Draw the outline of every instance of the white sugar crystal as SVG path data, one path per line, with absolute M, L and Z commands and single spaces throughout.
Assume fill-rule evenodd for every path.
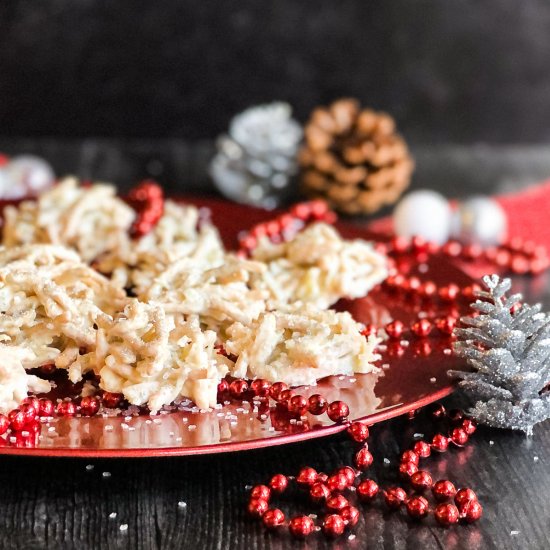
M 128 524 L 121 524 L 119 528 L 121 532 L 122 530 L 123 532 L 128 530 Z
M 179 501 L 178 503 L 178 507 L 182 509 L 185 509 L 187 507 L 187 503 L 183 501 Z
M 87 471 L 90 471 L 94 469 L 94 465 L 92 464 L 87 464 L 89 465 L 85 465 L 87 466 L 85 467 Z
M 533 458 L 534 462 L 538 462 L 539 458 L 538 456 L 534 456 Z
M 111 425 L 107 425 L 104 427 L 104 431 L 111 432 L 109 431 L 113 431 L 113 426 Z
M 107 471 L 106 471 L 102 473 L 102 475 L 104 478 L 108 478 L 111 477 L 111 473 Z
M 111 519 L 115 519 L 117 517 L 117 513 L 116 512 L 112 512 L 109 514 L 109 518 Z
M 513 530 L 511 532 L 510 530 L 510 535 L 514 536 L 519 534 L 520 532 L 521 531 Z
M 437 379 L 435 377 L 431 377 L 433 378 L 430 378 L 430 381 L 431 383 L 435 383 Z

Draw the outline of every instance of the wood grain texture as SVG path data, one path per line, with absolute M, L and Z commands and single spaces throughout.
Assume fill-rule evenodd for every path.
M 422 523 L 412 522 L 402 514 L 388 514 L 380 503 L 363 508 L 355 539 L 329 542 L 317 535 L 304 543 L 291 541 L 287 536 L 267 535 L 258 523 L 249 520 L 243 513 L 247 497 L 245 485 L 265 481 L 275 472 L 294 474 L 302 465 L 309 464 L 323 471 L 330 471 L 353 455 L 353 446 L 343 436 L 258 451 L 203 457 L 121 460 L 27 459 L 0 456 L 0 549 L 47 549 L 206 549 L 285 550 L 289 548 L 324 549 L 500 549 L 544 549 L 549 547 L 548 525 L 550 518 L 550 426 L 549 422 L 538 427 L 530 440 L 519 434 L 482 428 L 475 434 L 473 445 L 428 459 L 425 463 L 435 478 L 450 478 L 475 490 L 484 506 L 484 518 L 476 525 L 446 529 L 436 526 L 432 518 Z M 490 166 L 494 177 L 486 180 L 495 183 L 511 164 L 520 178 L 535 177 L 529 170 L 540 169 L 545 159 L 535 151 L 516 153 L 516 164 L 510 159 L 510 155 L 495 149 L 484 157 L 472 150 L 469 173 L 466 149 L 460 148 L 440 156 L 426 154 L 424 171 L 444 175 L 454 164 L 448 160 L 461 158 L 463 179 L 482 180 L 478 167 Z M 412 422 L 402 418 L 373 427 L 370 442 L 376 461 L 371 475 L 383 484 L 396 483 L 395 464 L 401 450 L 409 446 L 415 433 L 431 433 L 431 423 L 419 418 Z M 48 150 L 60 163 L 89 158 L 86 152 L 91 149 L 104 158 L 131 159 L 133 155 L 116 144 L 106 148 L 103 142 L 71 143 L 69 152 L 68 145 L 49 142 Z M 534 282 L 517 278 L 516 286 L 526 293 L 529 300 L 542 299 L 549 306 L 547 278 L 542 277 Z M 450 176 L 432 181 L 432 186 L 455 191 Z M 192 161 L 196 173 L 191 183 L 205 182 L 198 162 Z M 450 406 L 464 403 L 459 396 L 453 396 L 445 402 Z M 136 173 L 140 167 L 126 160 L 127 173 Z M 163 149 L 157 143 L 143 146 L 150 152 Z M 506 158 L 506 164 L 500 173 L 495 158 Z M 383 458 L 392 460 L 392 467 L 385 466 Z M 299 511 L 299 504 L 290 506 L 288 510 Z M 128 530 L 120 531 L 120 524 L 128 524 Z M 182 174 L 187 165 L 180 158 Z M 532 163 L 526 162 L 526 155 L 536 160 Z M 193 149 L 182 147 L 184 153 Z

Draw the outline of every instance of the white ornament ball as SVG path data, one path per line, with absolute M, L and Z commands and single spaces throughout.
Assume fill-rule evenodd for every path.
M 429 190 L 419 190 L 410 193 L 403 198 L 396 207 L 393 214 L 394 231 L 399 236 L 408 237 L 419 236 L 431 242 L 442 244 L 447 241 L 450 233 L 452 214 L 449 204 L 446 198 L 437 192 Z
M 484 246 L 492 246 L 502 244 L 506 238 L 507 228 L 507 220 L 505 212 L 497 202 L 489 198 L 480 196 L 473 197 L 460 203 L 458 208 L 453 216 L 451 235 L 458 240 L 466 244 L 470 244 L 475 243 Z
M 44 159 L 31 155 L 22 155 L 13 158 L 3 169 L 4 175 L 8 180 L 1 183 L 0 191 L 2 194 L 1 198 L 12 200 L 37 195 L 53 186 L 55 182 L 55 174 L 51 166 Z

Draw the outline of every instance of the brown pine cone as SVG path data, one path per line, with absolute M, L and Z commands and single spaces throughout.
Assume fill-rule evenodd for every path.
M 326 199 L 334 209 L 347 214 L 369 214 L 396 201 L 409 184 L 414 167 L 414 163 L 404 139 L 396 132 L 394 120 L 389 114 L 368 109 L 361 110 L 359 103 L 353 99 L 339 99 L 326 108 L 320 107 L 314 110 L 305 128 L 305 144 L 298 157 L 301 167 L 301 184 L 303 192 L 309 197 Z

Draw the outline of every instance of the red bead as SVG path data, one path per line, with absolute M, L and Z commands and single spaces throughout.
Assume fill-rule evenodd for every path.
M 429 509 L 429 504 L 427 500 L 422 496 L 415 495 L 409 499 L 406 503 L 407 512 L 411 518 L 416 519 L 420 519 L 426 517 L 428 513 Z
M 318 475 L 317 471 L 310 467 L 303 467 L 300 471 L 297 477 L 296 476 L 296 481 L 300 486 L 304 487 L 308 487 L 312 485 L 317 481 Z
M 366 337 L 372 336 L 376 336 L 378 331 L 378 330 L 375 325 L 371 324 L 369 324 L 365 326 L 365 327 L 361 332 L 362 335 Z
M 428 246 L 428 243 L 423 237 L 419 236 L 413 236 L 411 240 L 411 245 L 415 252 L 421 252 L 426 250 Z
M 316 503 L 321 503 L 326 501 L 331 495 L 331 491 L 324 483 L 316 482 L 311 486 L 309 494 L 312 501 Z
M 325 398 L 318 394 L 310 395 L 308 402 L 309 412 L 314 415 L 320 415 L 324 413 L 328 409 L 328 404 Z
M 406 479 L 410 478 L 410 477 L 418 471 L 418 466 L 412 462 L 402 462 L 399 467 L 399 472 L 402 477 Z
M 344 421 L 349 415 L 349 408 L 347 404 L 342 401 L 337 400 L 329 404 L 327 411 L 328 416 L 332 421 L 336 423 Z
M 281 382 L 277 382 L 273 384 L 272 385 L 269 391 L 270 396 L 275 400 L 278 401 L 281 392 L 288 389 L 288 385 L 285 383 Z
M 41 375 L 46 377 L 50 376 L 57 370 L 55 364 L 51 363 L 53 364 L 48 364 L 40 366 L 39 369 Z
M 314 528 L 314 522 L 310 517 L 302 515 L 292 518 L 289 523 L 289 530 L 292 535 L 293 536 L 300 539 L 306 538 L 308 536 L 313 532 Z
M 350 504 L 344 496 L 340 494 L 336 494 L 327 499 L 326 506 L 329 510 L 338 512 Z
M 431 488 L 433 484 L 433 480 L 431 475 L 426 471 L 420 470 L 413 474 L 410 479 L 411 485 L 416 491 L 421 492 Z
M 34 405 L 27 403 L 22 403 L 24 404 L 20 405 L 20 409 L 24 416 L 25 420 L 25 424 L 30 424 L 35 421 L 35 420 L 37 416 L 37 412 L 34 406 Z
M 477 497 L 474 491 L 468 488 L 459 489 L 454 498 L 456 504 L 459 508 L 472 501 L 476 501 Z
M 448 503 L 438 504 L 434 511 L 434 515 L 436 520 L 439 524 L 443 526 L 447 526 L 452 525 L 457 523 L 459 519 L 459 511 L 455 505 Z
M 411 327 L 411 331 L 418 337 L 423 338 L 429 336 L 432 330 L 432 325 L 428 319 L 421 319 L 413 323 Z
M 394 320 L 385 326 L 385 330 L 389 337 L 396 340 L 401 338 L 403 334 L 405 326 L 402 322 L 398 320 Z
M 350 437 L 355 441 L 359 443 L 362 443 L 368 439 L 369 435 L 369 430 L 368 425 L 362 422 L 356 421 L 349 426 L 347 431 Z
M 442 252 L 448 256 L 453 257 L 457 257 L 461 254 L 462 250 L 462 246 L 459 242 L 455 241 L 449 241 L 443 245 L 442 248 Z
M 8 419 L 4 414 L 0 414 L 0 435 L 3 435 L 8 429 L 10 425 L 10 421 Z
M 223 379 L 218 383 L 217 388 L 217 393 L 222 395 L 228 392 L 229 390 L 229 383 L 227 380 Z
M 262 499 L 252 498 L 248 504 L 247 510 L 249 514 L 253 517 L 262 517 L 264 513 L 268 510 L 269 506 L 267 501 Z
M 272 491 L 279 494 L 284 492 L 288 486 L 288 478 L 282 474 L 275 474 L 271 479 L 269 483 L 269 487 L 270 487 Z
M 483 509 L 481 505 L 477 500 L 473 500 L 458 508 L 460 517 L 464 519 L 468 523 L 472 523 L 480 519 L 483 513 Z
M 432 281 L 427 281 L 423 283 L 422 283 L 419 289 L 419 295 L 423 297 L 424 298 L 429 298 L 435 295 L 437 291 L 437 287 L 435 283 Z
M 98 398 L 93 396 L 87 396 L 82 398 L 80 405 L 81 414 L 85 416 L 94 416 L 99 410 L 100 404 Z
M 471 435 L 475 432 L 477 428 L 477 424 L 473 419 L 467 418 L 462 422 L 462 427 L 466 433 L 466 434 Z
M 371 466 L 373 462 L 373 457 L 366 446 L 362 448 L 355 454 L 354 461 L 355 466 L 360 470 L 365 470 Z
M 406 462 L 410 462 L 416 465 L 420 464 L 419 463 L 419 456 L 417 452 L 412 450 L 407 450 L 402 454 L 401 458 L 401 462 L 405 463 Z
M 379 491 L 378 484 L 374 480 L 370 479 L 366 479 L 357 486 L 356 493 L 359 499 L 363 502 L 369 502 L 373 500 L 377 495 Z
M 409 277 L 409 278 L 404 286 L 405 290 L 408 292 L 415 294 L 420 292 L 421 285 L 421 281 L 416 277 L 412 276 L 414 277 Z
M 39 401 L 39 415 L 42 417 L 49 417 L 53 416 L 54 410 L 54 405 L 52 401 L 50 399 L 46 398 L 41 398 Z
M 466 299 L 470 301 L 476 300 L 477 294 L 481 289 L 480 285 L 476 283 L 473 284 L 468 286 L 467 286 L 462 289 L 462 296 Z
M 451 442 L 458 447 L 464 447 L 468 441 L 468 435 L 464 429 L 465 428 L 454 428 L 451 433 Z
M 433 418 L 438 420 L 443 419 L 446 415 L 446 410 L 444 406 L 439 403 L 435 403 L 430 406 L 429 411 Z
M 438 452 L 443 452 L 447 450 L 449 443 L 449 439 L 445 436 L 442 434 L 437 434 L 433 437 L 431 445 L 432 449 Z
M 446 335 L 452 335 L 457 323 L 457 318 L 450 316 L 445 316 L 447 317 L 440 318 L 436 320 L 436 326 L 438 330 L 442 333 Z
M 119 393 L 107 392 L 103 392 L 102 397 L 102 401 L 104 406 L 108 408 L 117 408 L 120 404 L 122 400 L 123 396 Z
M 397 253 L 404 253 L 408 251 L 410 246 L 410 241 L 407 237 L 396 236 L 392 238 L 391 245 L 392 250 Z
M 252 488 L 250 495 L 250 499 L 259 499 L 269 501 L 271 495 L 271 491 L 269 487 L 265 485 L 257 485 Z
M 251 382 L 250 386 L 255 396 L 263 397 L 268 396 L 271 385 L 269 381 L 262 379 L 256 379 Z
M 413 448 L 414 452 L 420 457 L 422 458 L 426 458 L 430 456 L 431 454 L 431 448 L 429 444 L 427 442 L 423 441 L 418 441 L 414 444 Z
M 299 395 L 295 395 L 288 401 L 288 409 L 290 413 L 300 415 L 300 416 L 305 415 L 308 411 L 308 400 L 305 396 Z
M 432 490 L 433 495 L 436 501 L 444 501 L 448 499 L 454 498 L 456 494 L 456 489 L 454 485 L 451 481 L 447 480 L 439 480 L 433 485 Z
M 480 245 L 474 243 L 468 245 L 464 247 L 463 252 L 463 256 L 468 260 L 475 260 L 480 258 L 483 252 L 483 250 Z
M 405 501 L 407 497 L 406 492 L 402 488 L 398 487 L 393 487 L 384 492 L 384 496 L 386 504 L 390 509 L 396 509 L 400 508 Z
M 229 391 L 230 389 L 231 396 L 237 399 L 242 399 L 245 395 L 248 390 L 248 384 L 245 380 L 239 379 L 231 382 L 229 386 Z
M 71 401 L 62 401 L 57 404 L 56 409 L 56 414 L 59 416 L 74 416 L 77 410 L 76 405 Z
M 327 481 L 327 485 L 330 491 L 333 492 L 340 491 L 344 491 L 348 486 L 348 479 L 345 474 L 336 474 L 329 477 Z
M 275 508 L 273 509 L 269 509 L 263 514 L 262 519 L 264 526 L 268 529 L 272 530 L 277 528 L 283 525 L 285 521 L 285 514 L 279 509 Z
M 14 409 L 8 413 L 8 419 L 10 423 L 11 428 L 16 431 L 22 431 L 27 423 L 25 415 L 20 409 Z
M 346 477 L 348 486 L 352 486 L 354 484 L 356 477 L 357 473 L 354 469 L 349 466 L 344 466 L 346 467 L 339 468 L 337 472 L 335 473 L 343 475 Z
M 455 284 L 452 283 L 447 286 L 443 287 L 439 290 L 439 295 L 440 299 L 447 302 L 451 302 L 456 300 L 460 293 L 460 288 Z
M 308 218 L 311 212 L 310 204 L 306 202 L 302 202 L 295 205 L 291 208 L 290 213 L 297 218 L 301 220 L 304 220 Z
M 347 506 L 340 511 L 340 514 L 347 526 L 353 527 L 358 523 L 360 515 L 359 511 L 356 507 L 352 506 Z
M 524 255 L 520 254 L 513 254 L 510 260 L 510 268 L 513 273 L 518 274 L 526 274 L 529 270 L 529 261 Z
M 277 400 L 281 405 L 288 406 L 290 399 L 294 396 L 294 392 L 290 389 L 285 389 L 280 392 Z
M 343 519 L 340 515 L 336 514 L 330 514 L 325 517 L 322 526 L 323 533 L 328 537 L 335 538 L 342 535 L 345 529 L 346 525 Z
M 39 414 L 40 410 L 40 400 L 36 397 L 32 396 L 26 398 L 22 401 L 22 405 L 26 405 L 31 406 L 35 411 L 37 416 Z

